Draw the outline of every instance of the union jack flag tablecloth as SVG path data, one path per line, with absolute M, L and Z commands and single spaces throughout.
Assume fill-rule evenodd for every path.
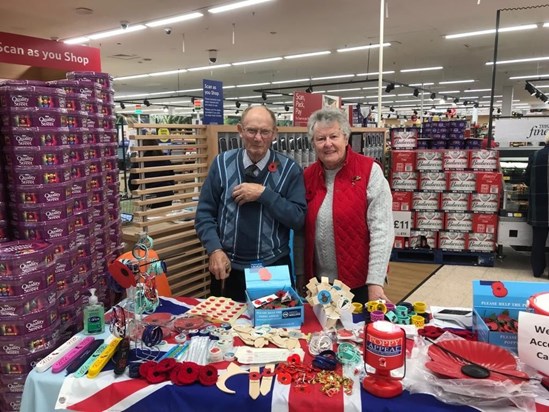
M 293 389 L 288 385 L 282 385 L 275 378 L 271 392 L 266 396 L 260 396 L 255 401 L 248 395 L 249 379 L 247 374 L 233 376 L 227 383 L 227 387 L 236 391 L 236 394 L 227 394 L 219 390 L 216 386 L 206 387 L 198 383 L 186 386 L 177 386 L 168 381 L 157 384 L 148 384 L 145 380 L 128 378 L 127 373 L 116 377 L 111 370 L 104 370 L 95 379 L 81 378 L 77 379 L 69 375 L 62 380 L 49 371 L 42 374 L 41 378 L 47 380 L 54 377 L 61 383 L 55 392 L 55 385 L 41 392 L 58 393 L 55 408 L 89 412 L 118 411 L 138 412 L 147 411 L 229 411 L 260 411 L 291 412 L 305 411 L 309 412 L 390 411 L 398 411 L 409 412 L 411 408 L 423 411 L 471 411 L 476 410 L 465 406 L 454 406 L 445 404 L 430 395 L 424 394 L 411 394 L 405 391 L 401 396 L 391 399 L 379 399 L 365 392 L 357 378 L 351 395 L 345 395 L 342 390 L 332 398 L 325 395 L 314 385 L 303 391 Z M 168 312 L 176 315 L 184 313 L 199 301 L 189 298 L 162 298 L 162 302 L 157 312 Z M 24 393 L 21 411 L 52 411 L 53 406 Z M 310 307 L 306 305 L 305 322 L 301 330 L 306 333 L 321 329 Z M 229 363 L 225 362 L 216 364 L 222 373 Z M 29 376 L 30 380 L 37 375 L 34 371 Z M 25 391 L 32 383 L 26 382 Z M 34 390 L 35 397 L 40 395 Z

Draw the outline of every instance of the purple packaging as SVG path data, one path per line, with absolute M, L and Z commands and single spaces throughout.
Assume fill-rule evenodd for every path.
M 113 115 L 115 110 L 115 106 L 114 103 L 107 103 L 105 102 L 101 105 L 99 113 L 103 114 L 104 115 Z
M 62 164 L 64 165 L 52 166 L 38 166 L 18 167 L 14 167 L 8 177 L 8 183 L 12 185 L 12 187 L 24 186 L 47 185 L 57 184 L 70 181 L 71 175 L 71 171 L 70 164 Z
M 76 233 L 71 233 L 70 235 L 63 237 L 53 238 L 49 240 L 54 246 L 54 255 L 57 257 L 72 253 L 76 246 Z
M 468 149 L 481 149 L 482 139 L 466 139 L 465 142 L 465 148 Z
M 36 127 L 28 128 L 21 128 L 15 127 L 3 129 L 0 135 L 4 142 L 4 146 L 19 147 L 30 147 L 34 148 L 38 146 L 60 146 L 68 144 L 68 128 L 60 127 L 62 128 L 40 128 Z
M 0 355 L 26 355 L 47 349 L 51 351 L 55 348 L 59 340 L 59 321 L 57 321 L 45 329 L 20 336 L 14 337 L 0 337 Z M 0 374 L 0 382 L 4 383 L 4 386 L 10 380 L 6 378 L 21 378 L 16 375 L 8 375 Z M 18 392 L 18 389 L 8 387 L 9 392 Z
M 23 392 L 26 376 L 10 375 L 0 374 L 0 383 L 5 390 L 5 392 L 14 393 L 21 393 Z M 0 346 L 5 346 L 8 350 L 13 347 L 18 347 L 13 345 L 9 342 L 4 343 L 0 340 Z M 1 347 L 0 348 L 0 354 L 4 354 Z M 11 409 L 18 411 L 18 408 Z M 17 346 L 17 343 L 12 344 Z M 29 346 L 34 346 L 33 344 Z
M 71 175 L 72 179 L 78 179 L 85 178 L 90 175 L 90 165 L 89 161 L 76 161 L 71 164 Z
M 64 253 L 57 257 L 53 266 L 55 275 L 56 282 L 67 274 L 71 272 L 76 264 L 76 256 L 72 253 Z
M 38 312 L 41 312 L 50 308 L 56 306 L 57 288 L 56 284 L 54 283 L 43 290 L 39 290 L 18 296 L 3 297 L 0 301 L 0 319 L 10 320 Z M 0 336 L 9 335 L 5 330 L 3 334 L 1 329 L 0 332 Z
M 99 107 L 103 105 L 103 101 L 101 99 L 97 98 L 87 98 L 84 104 L 84 110 L 90 114 L 95 114 L 99 113 Z M 90 125 L 87 127 L 96 127 L 91 125 Z
M 94 222 L 91 224 L 85 225 L 76 229 L 75 228 L 76 236 L 76 244 L 80 244 L 88 242 L 93 238 L 95 239 L 95 232 L 96 234 Z
M 69 159 L 73 162 L 89 161 L 89 146 L 85 144 L 80 144 L 76 145 L 70 145 L 69 155 Z
M 74 213 L 83 212 L 81 211 L 88 210 L 92 205 L 92 200 L 91 193 L 87 193 L 83 195 L 77 195 L 73 196 L 74 200 L 75 200 L 74 209 Z
M 117 133 L 116 129 L 111 129 L 109 130 L 104 130 L 102 134 L 100 135 L 99 140 L 100 143 L 113 143 L 118 144 L 117 141 Z
M 75 229 L 77 230 L 92 223 L 93 223 L 93 212 L 92 212 L 88 210 L 84 210 L 74 215 L 75 219 Z
M 94 174 L 103 172 L 105 168 L 105 163 L 103 159 L 91 158 L 90 159 L 90 171 L 93 177 Z
M 41 359 L 46 357 L 52 350 L 52 346 L 47 348 L 40 350 L 30 354 L 6 357 L 8 356 L 0 356 L 0 374 L 21 376 L 30 373 L 34 367 Z M 9 410 L 4 408 L 8 407 L 12 410 L 20 411 L 20 398 L 15 397 L 11 397 L 8 405 L 2 405 L 3 409 L 1 410 Z M 21 395 L 23 394 L 12 393 L 8 395 Z M 4 403 L 6 403 L 4 399 Z
M 96 206 L 101 205 L 106 201 L 106 196 L 105 191 L 103 187 L 100 188 L 92 190 L 92 206 Z
M 88 118 L 89 116 L 87 112 L 82 111 L 78 112 L 73 112 L 67 113 L 66 118 L 66 126 L 70 129 L 76 129 L 85 128 L 89 127 Z
M 80 283 L 75 283 L 73 287 L 69 289 L 59 296 L 57 300 L 58 308 L 60 311 L 65 308 L 72 305 L 80 299 Z M 62 324 L 64 319 L 61 319 Z
M 72 194 L 71 187 L 71 182 L 64 183 L 43 185 L 9 186 L 9 193 L 10 201 L 14 204 L 33 204 L 50 203 L 64 201 L 71 199 Z
M 54 248 L 52 244 L 44 241 L 12 241 L 0 244 L 0 276 L 6 275 L 10 276 L 27 274 L 35 271 L 44 269 L 53 263 L 54 259 L 53 252 Z
M 66 94 L 64 90 L 55 88 L 35 86 L 2 86 L 0 89 L 0 106 L 7 107 L 26 107 L 49 108 L 66 108 Z
M 43 81 L 35 80 L 4 80 L 0 81 L 0 86 L 43 86 L 47 86 L 47 83 Z
M 118 170 L 118 160 L 116 156 L 112 156 L 110 157 L 105 157 L 104 160 L 104 167 L 103 171 L 113 171 Z
M 49 222 L 49 221 L 65 219 L 73 215 L 74 200 L 70 199 L 65 201 L 45 204 L 29 204 L 19 205 L 13 213 L 13 221 L 30 222 Z
M 51 265 L 43 270 L 37 271 L 22 275 L 8 276 L 4 276 L 0 277 L 0 296 L 2 300 L 5 297 L 20 296 L 29 294 L 38 291 L 42 291 L 48 288 L 51 284 L 55 282 L 55 268 Z
M 107 200 L 109 209 L 114 208 L 116 209 L 120 207 L 120 202 L 121 196 L 119 195 L 115 195 L 111 196 L 107 196 Z
M 81 195 L 86 193 L 90 191 L 91 189 L 91 183 L 92 177 L 90 176 L 85 176 L 78 178 L 74 178 L 72 181 L 72 191 L 73 195 Z M 89 172 L 89 165 L 88 164 L 86 168 Z
M 68 236 L 72 233 L 74 233 L 74 217 L 68 217 L 70 218 L 46 222 L 20 222 L 14 223 L 12 228 L 15 238 L 19 239 L 38 240 L 43 240 L 47 241 Z
M 77 247 L 76 247 L 78 259 L 83 258 L 92 257 L 94 254 L 96 250 L 96 245 L 92 243 L 82 243 L 78 244 L 77 242 Z
M 41 166 L 61 165 L 69 162 L 69 146 L 46 146 L 44 147 L 5 147 L 4 152 L 8 167 L 14 167 Z
M 91 71 L 73 71 L 66 74 L 67 78 L 73 80 L 85 80 L 92 81 L 99 84 L 102 87 L 108 88 L 112 87 L 113 77 L 107 73 Z
M 50 109 L 28 108 L 11 108 L 8 110 L 3 110 L 1 116 L 2 122 L 4 127 L 53 127 L 57 128 L 62 127 L 67 127 L 67 115 L 68 113 L 66 109 Z
M 105 203 L 101 202 L 102 203 L 94 204 L 92 205 L 91 209 L 94 219 L 99 218 L 103 219 L 103 226 L 105 223 L 105 219 L 109 220 L 108 219 L 108 211 L 107 206 Z
M 81 276 L 87 272 L 92 270 L 92 261 L 96 258 L 91 256 L 77 258 L 76 267 L 77 274 L 78 273 L 80 277 Z
M 74 299 L 75 293 L 67 299 L 67 304 L 60 307 L 59 312 L 59 316 L 62 324 L 76 323 L 78 319 L 82 317 L 83 306 L 81 297 L 80 296 L 80 291 L 78 291 L 78 299 Z
M 70 93 L 72 94 L 66 94 L 66 109 L 70 111 L 84 111 L 85 109 L 85 103 L 87 99 L 85 95 L 76 94 Z
M 47 82 L 48 85 L 64 89 L 67 94 L 81 94 L 85 95 L 87 99 L 92 98 L 96 98 L 101 88 L 100 85 L 96 84 L 92 81 L 78 80 L 56 80 Z
M 7 204 L 4 202 L 0 202 L 0 222 L 4 221 L 6 220 Z
M 67 291 L 75 287 L 75 278 L 78 282 L 78 276 L 75 277 L 76 270 L 77 269 L 72 269 L 63 272 L 56 276 L 57 296 L 61 296 L 63 294 Z
M 91 137 L 89 129 L 85 128 L 75 128 L 69 130 L 68 135 L 68 144 L 72 146 L 73 145 L 85 145 L 89 144 Z
M 90 174 L 91 178 L 90 184 L 92 189 L 96 189 L 104 187 L 105 183 L 105 176 L 104 174 L 100 172 L 101 173 L 94 173 Z
M 108 185 L 114 184 L 118 184 L 119 182 L 119 175 L 118 171 L 108 171 L 110 172 L 105 172 L 104 178 L 104 182 Z

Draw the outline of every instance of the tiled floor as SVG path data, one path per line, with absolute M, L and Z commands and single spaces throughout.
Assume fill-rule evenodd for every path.
M 506 280 L 536 282 L 546 282 L 549 292 L 549 281 L 547 276 L 540 278 L 534 278 L 531 272 L 529 260 L 530 252 L 519 252 L 505 248 L 504 252 L 505 258 L 497 261 L 494 267 L 467 266 L 445 265 L 441 268 L 417 290 L 406 299 L 408 302 L 423 301 L 430 305 L 453 307 L 472 307 L 472 280 Z

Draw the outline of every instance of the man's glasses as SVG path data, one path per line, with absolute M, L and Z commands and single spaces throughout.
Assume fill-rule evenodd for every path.
M 259 133 L 263 138 L 267 138 L 272 136 L 274 132 L 272 129 L 267 129 L 247 128 L 243 128 L 243 130 L 244 134 L 248 137 L 254 137 Z

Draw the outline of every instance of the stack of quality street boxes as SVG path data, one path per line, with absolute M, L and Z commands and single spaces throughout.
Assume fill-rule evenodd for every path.
M 498 224 L 498 213 L 502 188 L 502 176 L 499 170 L 498 152 L 494 150 L 466 149 L 417 149 L 417 140 L 421 134 L 419 128 L 391 129 L 391 140 L 392 148 L 390 182 L 393 195 L 393 211 L 412 211 L 412 228 L 409 238 L 396 237 L 394 247 L 398 249 L 437 249 L 444 251 L 478 253 L 493 253 L 496 247 L 496 231 Z

